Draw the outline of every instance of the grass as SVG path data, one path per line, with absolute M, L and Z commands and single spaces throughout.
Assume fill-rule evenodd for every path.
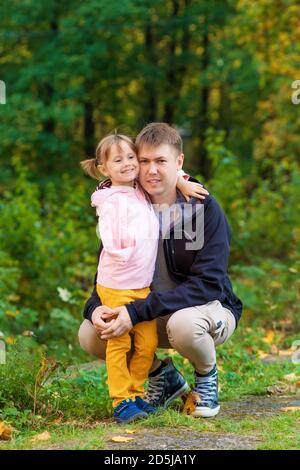
M 111 433 L 122 431 L 120 427 L 110 421 L 111 407 L 107 389 L 105 367 L 95 370 L 79 370 L 74 375 L 74 368 L 71 374 L 58 368 L 54 370 L 50 380 L 45 361 L 39 366 L 40 359 L 44 356 L 24 339 L 24 344 L 19 344 L 15 351 L 7 354 L 8 363 L 0 368 L 0 383 L 5 384 L 0 391 L 0 419 L 14 427 L 13 439 L 9 442 L 0 441 L 0 449 L 62 448 L 79 449 L 104 449 Z M 299 384 L 300 366 L 289 362 L 264 363 L 258 356 L 262 353 L 269 353 L 276 343 L 276 349 L 289 346 L 289 338 L 280 332 L 271 333 L 255 323 L 252 327 L 239 328 L 231 341 L 217 349 L 220 387 L 220 399 L 224 404 L 228 401 L 238 401 L 249 395 L 266 395 L 269 388 L 279 384 L 288 392 L 290 384 L 285 377 L 292 374 Z M 198 420 L 179 413 L 181 404 L 179 399 L 171 408 L 130 427 L 138 430 L 145 429 L 151 433 L 155 429 L 181 429 L 209 433 L 228 433 L 236 436 L 241 435 L 256 436 L 259 440 L 258 449 L 289 449 L 300 448 L 299 434 L 299 412 L 279 412 L 267 417 L 251 417 L 251 415 L 232 417 L 222 413 L 213 420 Z M 192 386 L 193 380 L 193 370 L 189 362 L 170 350 L 160 352 L 161 357 L 170 354 L 175 364 L 183 373 Z M 50 431 L 50 440 L 33 443 L 30 439 L 46 430 Z M 34 404 L 32 390 L 36 389 L 37 377 L 39 377 L 38 388 Z M 42 373 L 45 369 L 47 381 L 43 381 Z
M 116 434 L 126 436 L 125 429 L 135 430 L 135 434 L 129 435 L 136 440 L 138 448 L 138 436 L 140 431 L 148 431 L 150 440 L 155 429 L 159 428 L 166 431 L 177 429 L 182 436 L 186 429 L 191 436 L 195 432 L 209 433 L 213 436 L 216 433 L 238 438 L 242 436 L 253 437 L 257 440 L 257 449 L 270 450 L 294 450 L 300 448 L 300 435 L 299 431 L 300 417 L 300 411 L 282 413 L 278 413 L 270 417 L 260 419 L 248 417 L 237 420 L 220 415 L 212 420 L 195 419 L 180 414 L 174 409 L 169 409 L 156 415 L 152 416 L 138 423 L 129 424 L 125 426 L 119 426 L 111 422 L 97 423 L 91 428 L 85 423 L 79 422 L 75 425 L 66 423 L 58 425 L 53 424 L 34 432 L 30 431 L 18 435 L 10 442 L 0 444 L 0 450 L 19 449 L 64 449 L 81 450 L 106 449 L 112 435 Z M 46 430 L 50 432 L 50 438 L 45 442 L 32 442 L 33 437 Z M 126 449 L 126 444 L 120 444 L 120 448 Z

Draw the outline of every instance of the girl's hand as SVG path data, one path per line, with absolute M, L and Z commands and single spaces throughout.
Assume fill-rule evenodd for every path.
M 112 309 L 104 305 L 103 305 L 99 307 L 98 307 L 93 311 L 91 319 L 94 326 L 98 334 L 99 333 L 100 333 L 106 329 L 110 326 L 110 323 L 105 321 L 104 314 L 113 314 L 114 312 Z
M 102 330 L 101 339 L 103 340 L 107 340 L 114 337 L 118 337 L 128 332 L 132 329 L 133 325 L 131 319 L 125 306 L 115 308 L 115 314 L 117 314 L 117 318 L 109 323 L 109 328 L 103 331 Z M 108 318 L 110 315 L 105 314 L 104 317 Z
M 207 195 L 209 195 L 209 193 L 200 183 L 196 183 L 188 181 L 181 177 L 178 177 L 177 184 L 178 189 L 180 190 L 187 202 L 188 201 L 189 201 L 191 197 L 195 197 L 204 200 Z

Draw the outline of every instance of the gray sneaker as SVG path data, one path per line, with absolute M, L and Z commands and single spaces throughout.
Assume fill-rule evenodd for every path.
M 149 376 L 149 381 L 148 390 L 146 394 L 145 401 L 156 407 L 166 407 L 173 401 L 188 391 L 189 387 L 183 376 L 181 374 L 174 366 L 172 360 L 169 358 L 161 362 L 167 365 L 165 365 L 158 374 L 152 373 Z
M 212 371 L 208 374 L 204 376 L 199 374 L 195 373 L 195 386 L 193 392 L 199 395 L 200 400 L 196 404 L 196 408 L 191 414 L 192 416 L 197 417 L 212 417 L 218 414 L 220 410 L 220 406 L 218 402 L 218 374 L 216 364 Z

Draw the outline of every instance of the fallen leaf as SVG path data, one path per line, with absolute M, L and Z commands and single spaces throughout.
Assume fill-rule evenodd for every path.
M 32 331 L 26 330 L 22 332 L 22 336 L 30 336 L 28 337 L 34 336 L 34 332 Z
M 280 409 L 280 411 L 288 412 L 292 411 L 292 412 L 296 411 L 300 411 L 300 406 L 292 406 L 288 407 L 285 407 Z
M 136 430 L 129 429 L 125 429 L 125 432 L 128 434 L 135 434 L 136 432 Z
M 287 349 L 289 350 L 279 350 L 278 354 L 280 355 L 278 356 L 291 356 L 293 352 L 293 350 L 291 349 Z
M 183 412 L 184 413 L 188 415 L 192 414 L 195 410 L 197 402 L 198 403 L 201 401 L 200 396 L 198 393 L 194 392 L 190 392 L 187 396 L 186 400 L 184 405 Z
M 31 440 L 32 443 L 36 443 L 37 442 L 49 440 L 51 438 L 51 434 L 47 431 L 44 432 L 33 437 Z
M 261 359 L 263 359 L 267 357 L 268 355 L 267 353 L 261 350 L 258 350 L 257 353 L 258 353 L 258 357 Z
M 275 335 L 274 331 L 270 330 L 271 331 L 268 331 L 266 335 L 263 339 L 264 342 L 268 344 L 272 344 L 274 339 L 274 335 Z
M 299 376 L 294 373 L 290 373 L 290 374 L 285 375 L 283 378 L 288 381 L 291 382 L 296 382 L 299 378 Z
M 6 424 L 4 422 L 0 421 L 0 439 L 3 440 L 10 440 L 12 436 L 12 428 Z
M 298 273 L 297 269 L 293 268 L 289 268 L 289 272 L 296 274 L 298 274 Z
M 120 443 L 124 443 L 134 440 L 134 438 L 121 436 L 115 436 L 110 438 L 111 441 Z
M 289 391 L 291 386 L 287 384 L 277 384 L 267 387 L 267 393 L 270 395 L 281 395 L 288 392 Z
M 279 323 L 281 326 L 290 325 L 292 325 L 293 321 L 292 323 L 292 320 L 288 319 L 283 319 L 285 320 L 280 320 Z
M 62 417 L 60 417 L 55 419 L 50 423 L 53 424 L 60 424 L 62 420 Z
M 11 345 L 15 343 L 15 338 L 13 336 L 10 336 L 6 337 L 6 343 L 9 345 Z

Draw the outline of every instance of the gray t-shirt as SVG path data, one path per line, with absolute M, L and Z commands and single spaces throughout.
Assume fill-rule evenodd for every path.
M 159 214 L 156 212 L 159 218 L 160 232 L 156 262 L 155 266 L 155 270 L 153 278 L 151 285 L 151 290 L 158 292 L 165 292 L 174 289 L 177 285 L 171 278 L 167 268 L 163 245 L 165 237 L 168 236 L 169 225 L 167 222 L 171 217 L 170 212 L 170 208 L 166 208 L 163 212 L 161 209 Z
M 159 241 L 156 261 L 154 274 L 153 279 L 151 285 L 151 290 L 158 292 L 165 292 L 173 289 L 176 287 L 176 283 L 170 278 L 166 263 L 163 246 L 163 242 L 164 240 L 160 238 Z

